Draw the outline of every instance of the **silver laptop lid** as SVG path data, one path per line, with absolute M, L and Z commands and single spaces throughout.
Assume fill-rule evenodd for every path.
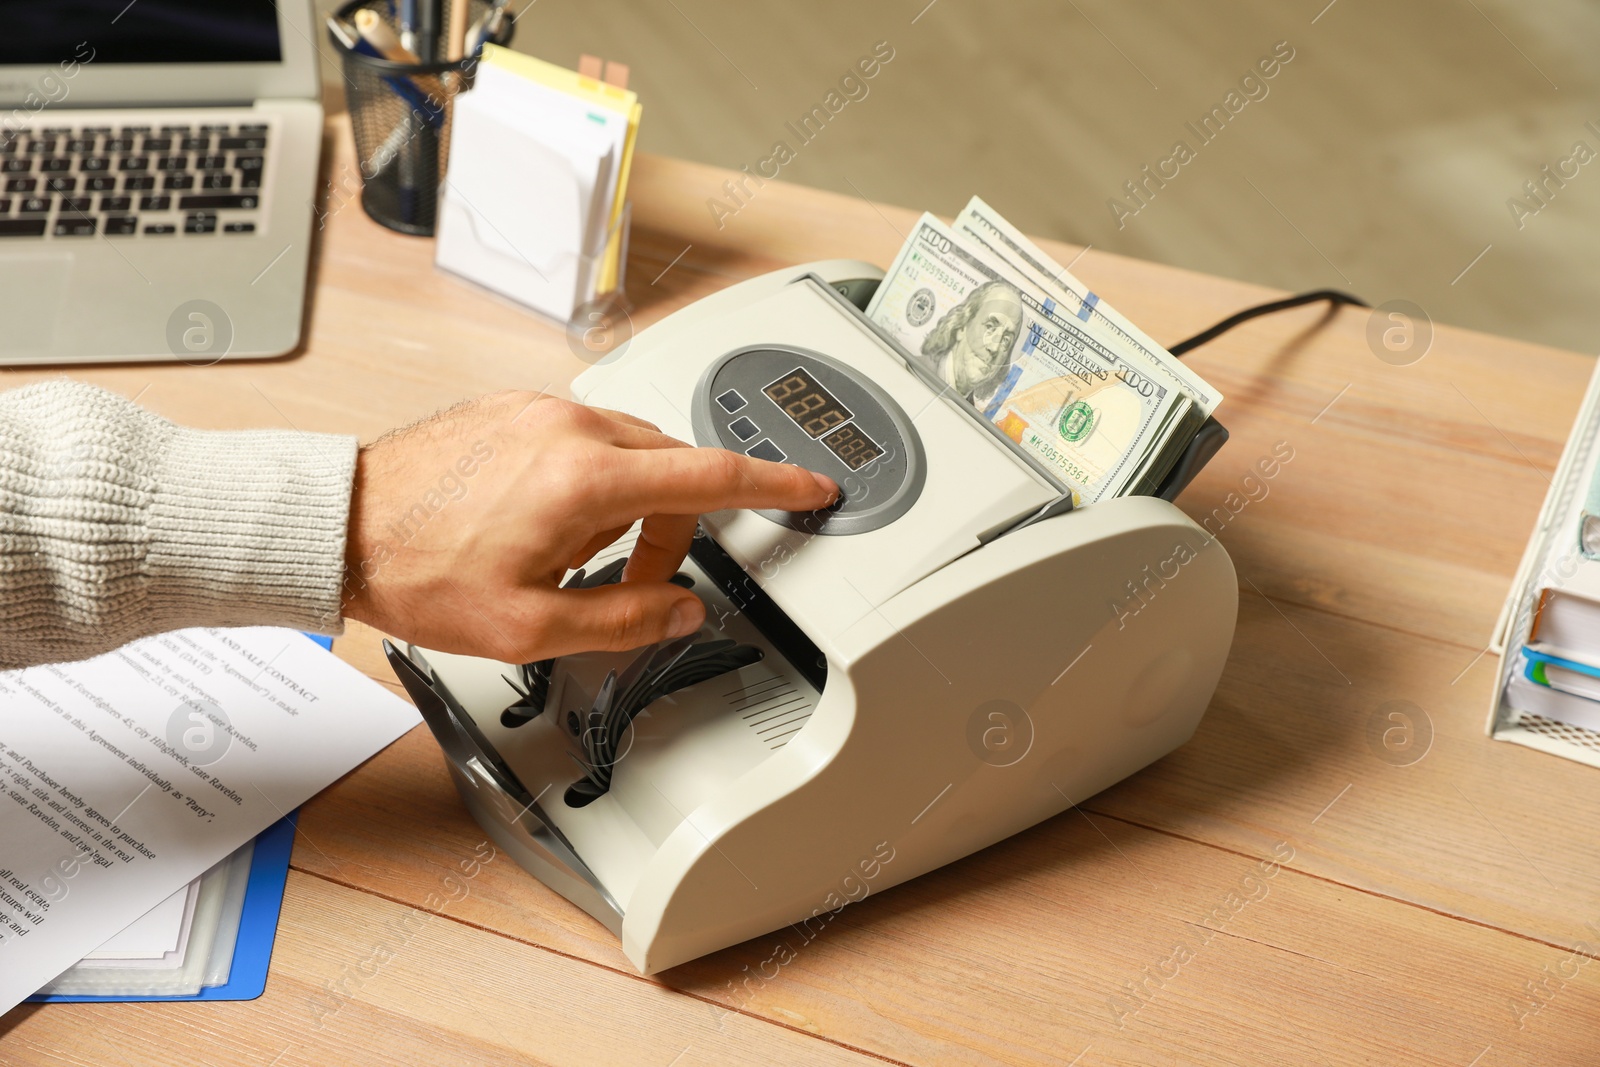
M 311 0 L 0 0 L 0 130 L 44 122 L 52 110 L 99 106 L 242 104 L 272 98 L 318 99 L 320 91 Z

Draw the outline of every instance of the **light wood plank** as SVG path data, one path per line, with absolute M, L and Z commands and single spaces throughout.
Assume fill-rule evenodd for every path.
M 1490 1045 L 1505 1062 L 1561 1062 L 1562 1054 L 1600 1040 L 1600 996 L 1587 957 L 1285 867 L 1268 876 L 1258 864 L 1276 853 L 1294 867 L 1317 866 L 1330 838 L 1382 834 L 1387 812 L 1359 802 L 1311 822 L 1326 799 L 1308 784 L 1291 789 L 1305 812 L 1291 828 L 1254 826 L 1261 847 L 1231 853 L 1093 813 L 1069 812 L 965 860 L 852 906 L 814 934 L 787 928 L 658 976 L 664 986 L 908 1063 L 1060 1064 L 1089 1047 L 1084 1064 L 1214 1062 L 1221 1049 L 1236 1063 L 1464 1063 Z M 456 804 L 439 760 L 417 774 L 414 733 L 380 759 L 396 791 L 358 797 L 377 775 L 351 780 L 306 809 L 306 836 L 340 859 L 339 870 L 303 841 L 295 862 L 416 907 L 481 837 Z M 520 872 L 490 863 L 452 917 L 609 968 L 627 968 L 608 932 Z M 1493 889 L 1501 858 L 1481 842 L 1460 840 L 1455 865 L 1480 891 Z M 1573 976 L 1542 1011 L 1518 1025 L 1525 982 L 1545 979 L 1545 967 Z M 403 866 L 392 862 L 393 841 L 412 835 Z M 1168 962 L 1179 943 L 1193 952 L 1193 961 Z M 1144 971 L 1171 976 L 1148 985 Z M 1227 894 L 1257 898 L 1239 906 Z
M 36 1006 L 9 1014 L 0 1033 L 6 1064 L 20 1067 L 158 1062 L 176 1067 L 214 1067 L 219 1064 L 294 1067 L 371 1062 L 425 1065 L 617 1064 L 882 1064 L 873 1057 L 640 980 L 534 948 L 458 922 L 450 914 L 471 898 L 477 882 L 453 858 L 449 866 L 433 872 L 428 882 L 441 901 L 456 898 L 443 914 L 409 907 L 297 873 L 291 874 L 266 993 L 259 1001 L 233 1005 L 208 1004 Z M 473 837 L 458 858 L 489 854 L 475 852 Z

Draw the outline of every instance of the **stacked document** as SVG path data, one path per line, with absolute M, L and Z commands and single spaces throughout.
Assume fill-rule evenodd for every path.
M 0 1006 L 0 1014 L 47 985 L 53 995 L 206 995 L 205 986 L 226 983 L 261 935 L 269 943 L 277 906 L 253 892 L 272 873 L 280 896 L 292 833 L 283 816 L 419 722 L 417 711 L 298 632 L 271 628 L 185 630 L 148 638 L 86 661 L 0 672 L 0 703 L 6 718 L 0 741 Z M 237 851 L 254 838 L 253 857 Z
M 486 45 L 471 90 L 455 99 L 447 178 L 440 199 L 436 260 L 437 265 L 562 321 L 570 320 L 578 308 L 620 288 L 626 230 L 625 209 L 629 173 L 642 107 L 633 91 L 497 46 Z
M 277 924 L 277 910 L 287 873 L 294 825 L 285 819 L 263 834 L 264 848 L 251 841 L 151 909 L 38 991 L 30 1000 L 250 999 L 260 994 Z
M 940 381 L 1057 479 L 1079 505 L 1123 495 L 1155 493 L 1222 399 L 1219 393 L 1097 296 L 976 196 L 950 227 L 924 214 L 872 299 L 866 314 Z

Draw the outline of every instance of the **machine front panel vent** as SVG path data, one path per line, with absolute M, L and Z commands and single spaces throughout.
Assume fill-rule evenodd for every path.
M 770 675 L 745 685 L 726 689 L 725 696 L 730 710 L 739 716 L 766 745 L 775 750 L 783 747 L 805 725 L 814 708 L 814 701 L 783 677 Z

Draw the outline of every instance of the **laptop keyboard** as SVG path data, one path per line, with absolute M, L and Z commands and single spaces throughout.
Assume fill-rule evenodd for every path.
M 0 131 L 0 238 L 175 237 L 210 234 L 247 234 L 255 232 L 268 144 L 268 126 L 263 123 L 54 127 Z

